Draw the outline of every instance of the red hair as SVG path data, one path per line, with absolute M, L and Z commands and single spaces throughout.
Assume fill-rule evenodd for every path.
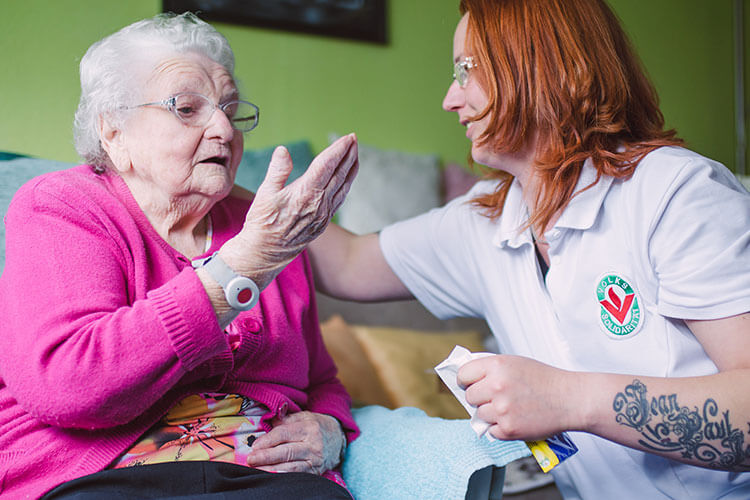
M 624 179 L 631 176 L 639 162 L 646 154 L 661 146 L 682 144 L 673 130 L 664 130 L 664 118 L 658 106 L 658 97 L 617 18 L 603 0 L 460 0 L 460 12 L 468 15 L 466 47 L 479 66 L 472 70 L 488 97 L 488 106 L 474 120 L 489 115 L 490 121 L 479 142 L 497 152 L 510 153 L 521 151 L 535 137 L 535 168 L 539 179 L 535 207 L 528 224 L 543 230 L 572 197 L 584 161 L 590 157 L 597 170 L 597 182 L 602 174 Z M 499 217 L 512 179 L 510 174 L 495 170 L 486 175 L 501 181 L 495 192 L 478 198 L 473 201 L 491 218 Z

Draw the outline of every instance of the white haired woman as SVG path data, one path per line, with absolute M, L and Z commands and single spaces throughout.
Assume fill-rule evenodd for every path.
M 7 212 L 6 266 L 0 282 L 0 315 L 4 318 L 0 358 L 0 492 L 14 497 L 76 498 L 191 498 L 223 492 L 222 498 L 350 498 L 336 470 L 348 440 L 358 433 L 349 410 L 350 402 L 321 340 L 306 245 L 320 233 L 346 194 L 357 167 L 356 137 L 347 135 L 319 155 L 302 177 L 285 187 L 292 165 L 285 148 L 275 150 L 265 180 L 251 204 L 231 194 L 243 147 L 243 134 L 258 125 L 258 107 L 241 99 L 233 76 L 234 56 L 224 36 L 191 14 L 163 15 L 137 22 L 94 44 L 81 61 L 81 99 L 75 122 L 77 150 L 87 164 L 39 177 L 20 189 Z

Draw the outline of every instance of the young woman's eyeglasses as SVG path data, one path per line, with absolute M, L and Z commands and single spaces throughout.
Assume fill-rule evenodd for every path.
M 162 106 L 171 112 L 186 125 L 194 127 L 201 127 L 207 124 L 215 111 L 219 109 L 226 115 L 235 129 L 244 133 L 253 129 L 258 125 L 259 117 L 259 108 L 250 102 L 242 100 L 234 100 L 216 105 L 206 96 L 196 93 L 180 93 L 161 101 L 146 103 L 134 106 L 128 109 L 150 106 Z
M 465 87 L 468 81 L 469 74 L 469 70 L 477 67 L 473 57 L 465 57 L 460 61 L 455 63 L 454 66 L 453 79 L 458 82 L 460 87 Z

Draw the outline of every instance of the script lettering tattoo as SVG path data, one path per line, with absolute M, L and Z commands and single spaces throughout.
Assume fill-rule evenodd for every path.
M 684 458 L 701 462 L 708 467 L 741 471 L 750 471 L 750 466 L 747 462 L 750 457 L 750 446 L 745 446 L 745 436 L 739 428 L 732 427 L 728 410 L 721 412 L 716 401 L 710 398 L 704 402 L 702 408 L 691 408 L 679 405 L 676 394 L 649 397 L 646 386 L 636 379 L 614 398 L 613 408 L 616 413 L 616 421 L 620 424 L 634 429 L 642 434 L 639 443 L 647 449 L 658 452 L 679 452 Z M 750 422 L 748 422 L 748 435 L 750 435 Z

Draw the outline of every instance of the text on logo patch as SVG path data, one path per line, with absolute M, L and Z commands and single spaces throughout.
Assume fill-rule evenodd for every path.
M 639 329 L 642 323 L 642 314 L 640 302 L 634 289 L 626 279 L 618 274 L 608 273 L 599 278 L 596 289 L 596 297 L 600 307 L 599 314 L 600 325 L 605 332 L 617 338 L 623 338 L 634 335 Z

